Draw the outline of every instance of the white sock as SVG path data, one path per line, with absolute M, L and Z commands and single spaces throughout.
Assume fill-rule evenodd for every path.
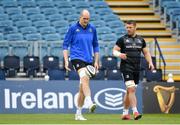
M 92 100 L 90 96 L 86 96 L 85 100 L 87 101 L 85 101 L 88 106 L 92 105 L 93 101 L 92 103 Z
M 123 115 L 128 115 L 129 113 L 129 109 L 123 109 Z
M 82 113 L 82 107 L 77 107 L 76 113 L 77 115 L 81 115 Z
M 138 112 L 137 107 L 133 107 L 133 109 L 132 107 L 133 113 Z

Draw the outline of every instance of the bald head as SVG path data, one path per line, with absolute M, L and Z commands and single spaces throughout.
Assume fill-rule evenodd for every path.
M 80 18 L 79 22 L 81 26 L 85 28 L 89 22 L 90 18 L 90 14 L 88 10 L 85 9 L 81 11 Z
M 88 10 L 84 9 L 83 11 L 82 9 L 80 16 L 86 16 L 84 15 L 89 16 L 90 16 L 90 14 Z

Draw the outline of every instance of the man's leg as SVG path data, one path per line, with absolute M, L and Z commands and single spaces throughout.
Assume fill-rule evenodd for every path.
M 80 84 L 79 92 L 78 97 L 77 104 L 77 108 L 75 118 L 75 120 L 88 120 L 86 119 L 82 116 L 82 107 L 84 103 L 85 96 L 84 96 L 82 88 L 82 84 Z
M 89 106 L 89 112 L 94 112 L 95 108 L 96 108 L 96 104 L 93 103 L 91 97 L 91 91 L 89 85 L 89 77 L 87 76 L 85 76 L 81 78 L 82 90 L 85 97 L 85 101 L 88 106 Z
M 127 90 L 129 94 L 128 96 L 130 104 L 132 108 L 134 116 L 134 119 L 137 120 L 141 118 L 143 116 L 141 115 L 140 115 L 137 109 L 137 103 L 136 94 L 135 96 L 136 89 L 135 84 L 133 80 L 128 81 L 126 82 L 130 82 L 126 84 L 130 85 L 127 89 Z
M 128 91 L 127 91 L 124 97 L 124 107 L 123 111 L 122 120 L 130 120 L 129 110 L 130 104 L 128 96 L 129 96 Z

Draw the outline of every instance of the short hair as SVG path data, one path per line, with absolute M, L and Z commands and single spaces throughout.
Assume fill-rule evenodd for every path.
M 134 24 L 132 25 L 136 26 L 136 21 L 132 20 L 129 20 L 125 23 L 128 24 Z

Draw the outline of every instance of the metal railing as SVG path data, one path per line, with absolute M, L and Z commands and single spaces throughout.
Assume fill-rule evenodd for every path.
M 157 49 L 159 53 L 159 68 L 161 68 L 161 61 L 162 59 L 164 71 L 163 76 L 163 80 L 165 80 L 166 67 L 166 63 L 164 58 L 160 47 L 156 37 L 154 37 L 154 43 L 155 41 L 154 48 L 155 53 L 154 51 L 155 57 L 156 59 L 157 55 Z

